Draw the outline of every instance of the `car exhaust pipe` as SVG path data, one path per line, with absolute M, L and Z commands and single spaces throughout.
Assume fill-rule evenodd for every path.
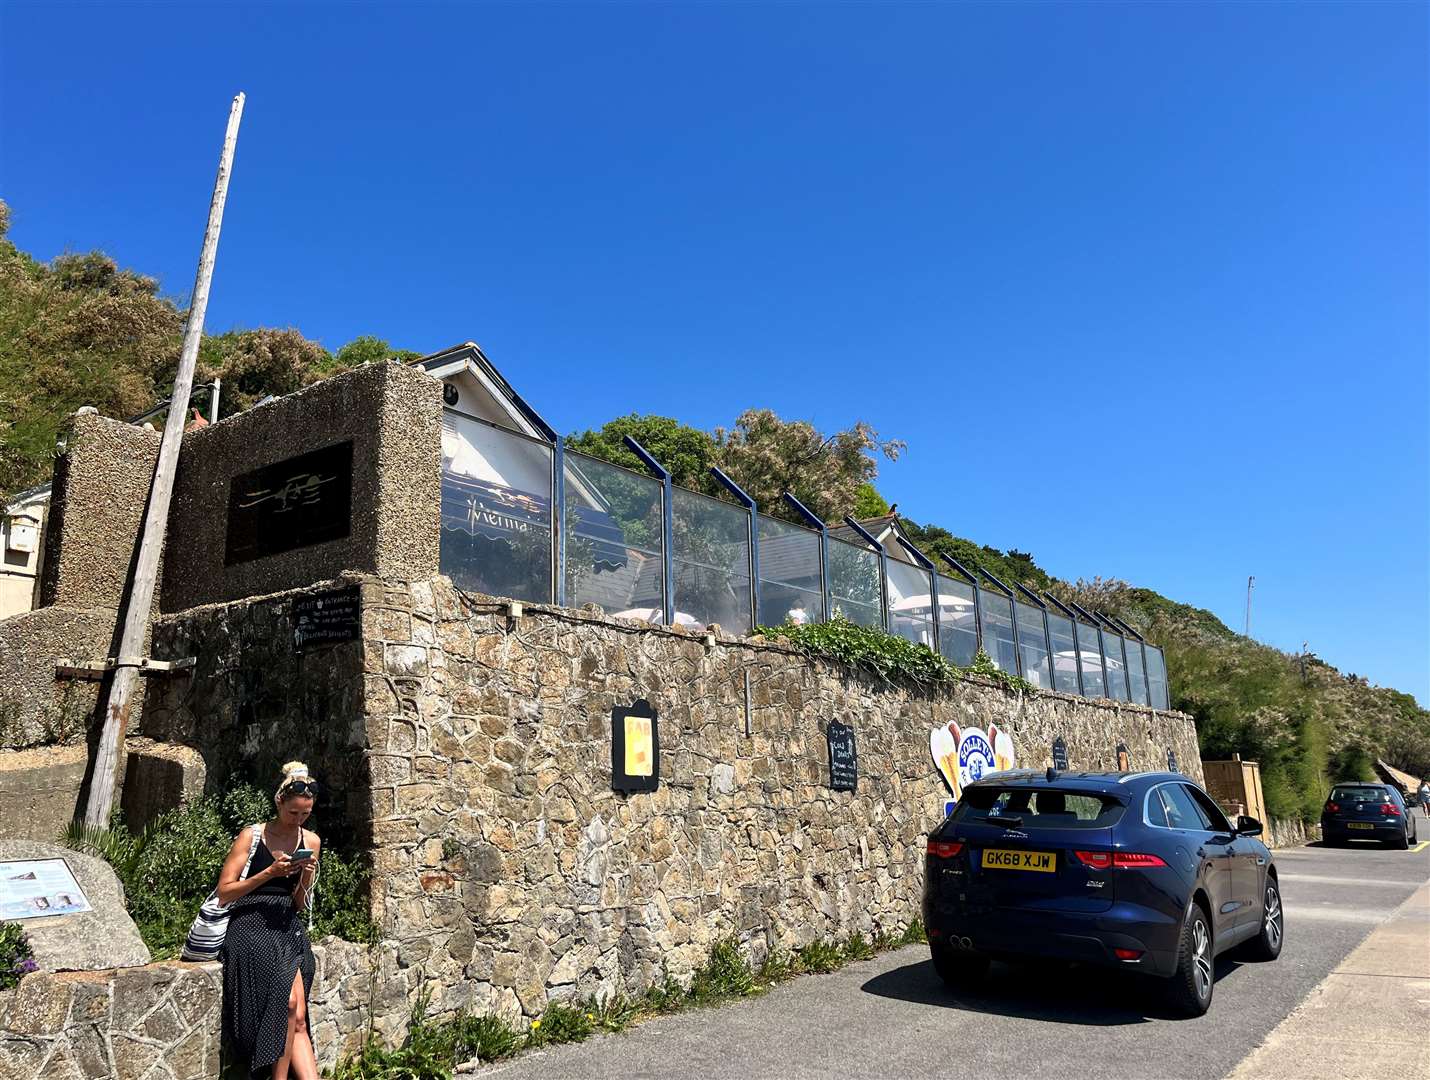
M 973 945 L 970 937 L 965 936 L 958 938 L 958 944 L 961 949 L 968 950 L 972 949 Z

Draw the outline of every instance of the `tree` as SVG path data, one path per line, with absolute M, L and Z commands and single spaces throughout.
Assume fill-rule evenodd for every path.
M 871 483 L 866 482 L 859 487 L 852 512 L 853 516 L 861 520 L 882 516 L 890 512 L 890 507 L 888 503 Z
M 331 367 L 332 372 L 349 369 L 368 363 L 383 362 L 393 358 L 404 361 L 420 358 L 421 353 L 405 349 L 395 349 L 384 339 L 371 335 L 364 335 L 356 338 L 341 347 L 333 357 Z
M 295 328 L 282 330 L 261 328 L 205 337 L 200 348 L 197 382 L 211 381 L 216 375 L 222 379 L 221 416 L 229 416 L 250 408 L 269 395 L 278 396 L 293 392 L 322 378 L 332 369 L 333 358 L 318 344 L 305 338 Z
M 880 441 L 877 432 L 862 420 L 849 428 L 826 437 L 806 420 L 784 421 L 769 409 L 751 409 L 740 415 L 732 429 L 717 428 L 714 434 L 717 462 L 766 512 L 782 514 L 781 495 L 787 489 L 820 518 L 837 522 L 854 509 L 861 490 L 877 476 L 877 455 L 896 461 L 906 444 L 897 440 Z
M 720 489 L 708 472 L 715 459 L 715 443 L 709 434 L 667 417 L 652 415 L 640 416 L 634 413 L 608 422 L 601 428 L 566 437 L 566 445 L 571 449 L 643 473 L 647 471 L 637 455 L 625 446 L 624 437 L 630 435 L 671 473 L 675 484 L 708 494 L 717 494 Z

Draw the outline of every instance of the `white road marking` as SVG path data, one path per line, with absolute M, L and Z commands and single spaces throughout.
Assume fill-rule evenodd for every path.
M 1297 905 L 1286 903 L 1284 909 L 1288 920 L 1302 919 L 1367 924 L 1378 924 L 1388 918 L 1389 912 L 1374 913 L 1360 909 L 1327 905 L 1323 906 Z
M 1388 887 L 1404 888 L 1407 892 L 1411 892 L 1418 886 L 1418 882 L 1389 879 L 1368 879 L 1323 875 L 1292 873 L 1283 873 L 1279 875 L 1279 881 L 1305 882 L 1310 883 L 1355 886 Z

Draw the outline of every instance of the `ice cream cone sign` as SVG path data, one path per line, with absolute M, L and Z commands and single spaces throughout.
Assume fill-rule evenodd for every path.
M 933 729 L 930 736 L 930 749 L 937 768 L 954 798 L 959 799 L 964 786 L 986 775 L 1015 768 L 1016 758 L 1012 738 L 992 725 L 986 734 L 978 728 L 961 728 L 951 721 L 947 726 Z

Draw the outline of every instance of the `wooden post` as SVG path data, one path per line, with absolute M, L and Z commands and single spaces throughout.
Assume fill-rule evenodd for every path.
M 238 131 L 245 98 L 240 92 L 232 102 L 178 368 L 145 515 L 135 573 L 123 618 L 123 631 L 90 786 L 85 822 L 102 827 L 108 824 L 115 798 L 118 763 L 149 624 L 159 562 L 163 550 L 174 478 L 186 421 Z

